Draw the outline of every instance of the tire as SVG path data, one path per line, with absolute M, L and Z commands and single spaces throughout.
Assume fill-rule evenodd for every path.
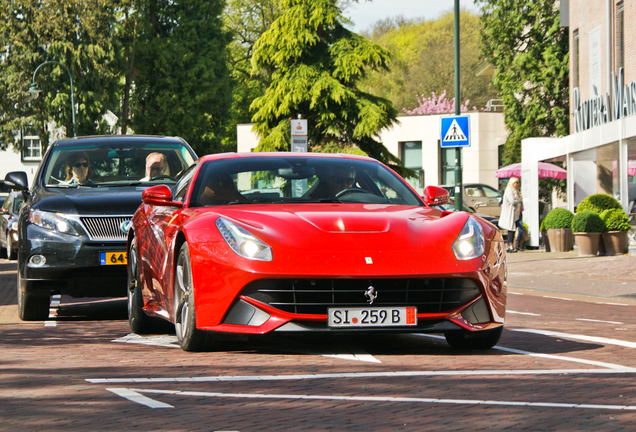
M 139 274 L 138 257 L 136 249 L 135 239 L 133 239 L 128 254 L 128 272 L 127 281 L 128 313 L 129 325 L 132 331 L 137 334 L 147 334 L 152 333 L 155 329 L 154 320 L 143 311 L 143 298 L 139 281 Z
M 503 326 L 494 329 L 476 332 L 464 331 L 454 331 L 443 333 L 448 343 L 453 349 L 489 349 L 493 347 L 498 343 L 503 331 Z
M 15 260 L 17 257 L 17 251 L 13 251 L 13 242 L 11 238 L 10 233 L 7 232 L 6 237 L 7 242 L 6 249 L 6 255 L 7 259 L 11 260 Z
M 207 349 L 211 346 L 212 339 L 209 333 L 196 328 L 195 303 L 193 289 L 190 257 L 187 243 L 184 243 L 180 249 L 175 269 L 174 286 L 174 315 L 175 331 L 180 347 L 185 351 L 203 351 Z
M 31 283 L 22 281 L 18 270 L 17 292 L 18 302 L 18 314 L 20 319 L 24 321 L 45 321 L 49 316 L 50 296 L 44 295 L 35 295 L 28 293 L 20 287 L 24 283 L 26 288 Z

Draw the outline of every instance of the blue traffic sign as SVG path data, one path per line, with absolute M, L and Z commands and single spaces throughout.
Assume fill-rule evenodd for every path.
M 442 117 L 441 120 L 441 148 L 466 147 L 470 146 L 469 119 L 469 115 L 462 116 Z

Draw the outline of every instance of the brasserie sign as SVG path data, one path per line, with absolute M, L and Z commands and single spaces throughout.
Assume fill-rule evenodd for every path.
M 580 100 L 580 92 L 578 87 L 574 88 L 574 114 L 575 132 L 581 132 L 589 129 L 615 120 L 636 114 L 636 80 L 626 85 L 624 82 L 624 70 L 620 67 L 618 77 L 612 71 L 612 97 L 610 105 L 610 93 L 606 93 L 604 97 L 598 94 L 596 86 L 593 86 L 594 97 L 582 102 Z

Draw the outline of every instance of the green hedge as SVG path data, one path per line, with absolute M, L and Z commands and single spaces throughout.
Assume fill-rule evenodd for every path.
M 600 213 L 600 217 L 604 223 L 606 231 L 626 231 L 631 229 L 631 224 L 628 216 L 622 209 L 611 209 L 605 210 Z
M 599 193 L 597 194 L 590 195 L 582 200 L 576 209 L 577 213 L 588 210 L 600 214 L 602 211 L 610 209 L 620 209 L 622 208 L 619 202 L 615 198 L 610 195 L 606 194 Z
M 577 233 L 588 232 L 596 233 L 597 232 L 603 232 L 605 229 L 605 225 L 599 215 L 593 211 L 589 210 L 578 212 L 573 216 L 571 227 L 573 232 Z
M 573 217 L 573 213 L 566 209 L 560 208 L 555 208 L 548 213 L 544 219 L 542 223 L 544 229 L 546 230 L 551 229 L 570 228 Z

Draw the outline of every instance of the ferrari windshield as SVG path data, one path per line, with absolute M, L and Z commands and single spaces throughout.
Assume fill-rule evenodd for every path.
M 275 156 L 277 157 L 246 157 L 207 161 L 201 167 L 194 186 L 190 201 L 191 207 L 245 203 L 313 203 L 322 202 L 415 205 L 422 205 L 420 198 L 400 177 L 380 163 L 374 161 L 331 157 Z
M 156 184 L 163 183 L 175 183 L 179 175 L 195 162 L 196 157 L 184 142 L 156 142 L 132 139 L 128 141 L 123 139 L 117 141 L 99 140 L 68 144 L 62 144 L 54 147 L 42 170 L 43 182 L 47 187 L 85 187 L 118 186 L 142 183 Z

